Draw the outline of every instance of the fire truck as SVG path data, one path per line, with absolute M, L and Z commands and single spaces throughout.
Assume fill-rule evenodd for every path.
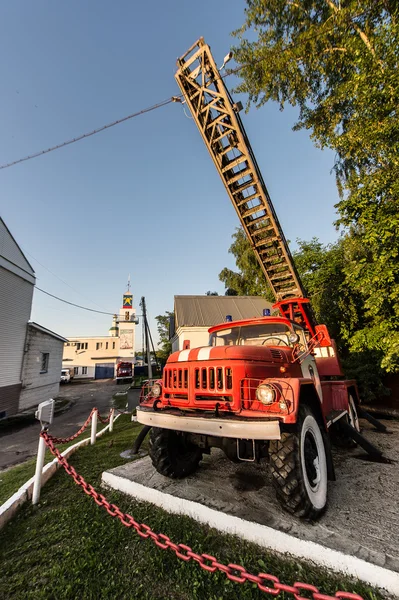
M 182 478 L 191 474 L 198 468 L 204 453 L 220 447 L 232 461 L 268 461 L 277 497 L 284 509 L 299 517 L 315 520 L 326 509 L 329 480 L 335 479 L 330 442 L 334 432 L 342 439 L 354 440 L 375 456 L 382 456 L 359 432 L 360 399 L 355 381 L 344 379 L 336 347 L 325 325 L 317 324 L 238 112 L 243 107 L 234 102 L 215 63 L 209 47 L 201 37 L 179 60 L 175 77 L 182 93 L 180 100 L 187 105 L 207 147 L 267 281 L 275 296 L 274 313 L 245 320 L 224 322 L 209 329 L 210 338 L 208 347 L 186 349 L 172 353 L 165 366 L 162 380 L 155 381 L 142 391 L 136 419 L 145 426 L 143 434 L 150 430 L 150 456 L 157 471 L 167 477 Z

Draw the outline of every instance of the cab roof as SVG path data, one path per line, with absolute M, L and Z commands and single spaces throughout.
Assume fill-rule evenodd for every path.
M 287 325 L 289 327 L 295 325 L 301 329 L 304 328 L 299 324 L 283 317 L 273 316 L 266 316 L 266 317 L 247 319 L 236 321 L 227 321 L 219 324 L 210 328 L 207 332 L 212 333 L 216 331 L 219 331 L 230 328 L 252 325 L 258 325 L 270 323 L 279 323 Z

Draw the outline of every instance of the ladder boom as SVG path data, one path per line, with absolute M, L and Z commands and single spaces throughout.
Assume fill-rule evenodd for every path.
M 239 107 L 233 101 L 218 70 L 208 45 L 200 38 L 178 61 L 178 69 L 175 75 L 178 84 L 228 193 L 253 250 L 277 301 L 287 300 L 293 298 L 303 298 L 305 294 L 290 251 L 239 115 Z

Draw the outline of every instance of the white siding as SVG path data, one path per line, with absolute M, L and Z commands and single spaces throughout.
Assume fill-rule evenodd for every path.
M 33 270 L 15 241 L 0 217 L 0 255 L 33 277 L 34 274 Z
M 28 331 L 27 350 L 24 361 L 23 374 L 19 410 L 23 410 L 35 406 L 41 402 L 59 394 L 59 389 L 62 363 L 63 341 L 34 328 L 33 326 L 29 326 Z M 42 353 L 49 353 L 49 359 L 48 368 L 46 373 L 41 373 Z
M 182 350 L 184 349 L 184 342 L 188 340 L 190 343 L 190 349 L 207 346 L 209 341 L 208 327 L 179 327 L 174 338 L 173 337 L 172 346 L 173 351 Z
M 27 323 L 30 316 L 33 291 L 33 285 L 7 270 L 0 267 L 0 381 L 0 388 L 6 386 L 18 384 L 21 380 L 21 373 Z

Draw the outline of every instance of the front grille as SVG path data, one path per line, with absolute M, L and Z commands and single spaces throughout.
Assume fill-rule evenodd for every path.
M 231 390 L 233 386 L 232 369 L 229 367 L 202 367 L 200 368 L 195 368 L 194 375 L 194 385 L 195 389 L 199 389 L 212 391 Z
M 176 368 L 174 369 L 165 369 L 164 374 L 164 384 L 165 388 L 174 389 L 183 389 L 188 390 L 188 368 Z

